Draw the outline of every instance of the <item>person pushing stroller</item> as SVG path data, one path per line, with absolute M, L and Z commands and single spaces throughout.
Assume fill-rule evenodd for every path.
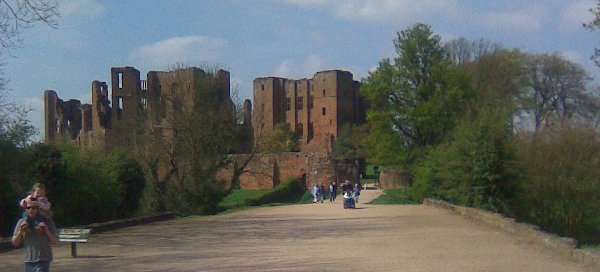
M 353 195 L 353 188 L 349 181 L 345 180 L 344 184 L 342 185 L 342 189 L 344 201 L 344 209 L 351 208 L 355 208 L 355 203 Z

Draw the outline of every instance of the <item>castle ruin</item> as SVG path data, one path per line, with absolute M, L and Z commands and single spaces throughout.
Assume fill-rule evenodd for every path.
M 312 78 L 296 80 L 276 77 L 263 77 L 255 79 L 253 85 L 253 96 L 255 108 L 252 121 L 255 141 L 259 141 L 261 136 L 272 132 L 278 123 L 288 123 L 299 139 L 301 144 L 300 151 L 331 153 L 332 142 L 336 139 L 343 124 L 365 124 L 365 101 L 359 97 L 360 82 L 353 80 L 352 73 L 340 70 L 318 71 Z
M 45 114 L 45 142 L 55 142 L 59 136 L 67 137 L 81 147 L 95 147 L 108 151 L 117 146 L 131 146 L 135 142 L 134 129 L 139 126 L 141 113 L 150 111 L 155 123 L 166 123 L 173 113 L 173 102 L 169 97 L 173 95 L 176 89 L 183 90 L 183 101 L 192 104 L 196 83 L 208 74 L 200 68 L 190 68 L 177 70 L 172 72 L 152 71 L 148 72 L 146 80 L 140 79 L 140 72 L 132 67 L 119 67 L 111 69 L 111 91 L 110 98 L 107 82 L 93 81 L 91 86 L 92 104 L 82 104 L 77 100 L 62 101 L 54 90 L 48 90 L 44 92 Z M 224 104 L 233 110 L 234 105 L 230 97 L 230 73 L 220 69 L 216 74 L 216 79 Z M 251 105 L 248 99 L 244 105 L 245 120 L 250 120 L 251 110 Z M 248 121 L 245 126 L 251 126 Z
M 365 123 L 366 104 L 359 96 L 359 82 L 354 80 L 350 72 L 338 70 L 316 72 L 313 78 L 296 80 L 276 77 L 257 77 L 253 83 L 254 110 L 250 100 L 245 100 L 242 110 L 243 115 L 241 124 L 254 137 L 241 144 L 236 153 L 248 153 L 252 148 L 252 141 L 258 142 L 262 136 L 271 133 L 277 124 L 288 123 L 301 141 L 300 152 L 273 154 L 255 154 L 244 173 L 239 178 L 240 189 L 270 189 L 291 176 L 300 176 L 306 185 L 327 183 L 335 179 L 342 181 L 346 179 L 357 180 L 361 166 L 355 161 L 335 160 L 331 158 L 331 148 L 342 126 L 346 124 L 356 125 Z M 126 147 L 134 145 L 136 140 L 134 128 L 138 127 L 140 114 L 150 112 L 154 119 L 153 123 L 167 126 L 175 106 L 169 98 L 176 89 L 184 91 L 177 95 L 183 95 L 182 102 L 191 103 L 197 84 L 206 74 L 201 68 L 189 68 L 169 72 L 149 71 L 145 80 L 140 79 L 140 72 L 132 67 L 111 68 L 111 85 L 110 92 L 106 82 L 93 81 L 91 86 L 92 104 L 82 104 L 77 100 L 62 101 L 55 91 L 48 90 L 44 92 L 45 114 L 45 142 L 54 142 L 60 137 L 67 137 L 81 147 L 94 147 L 108 151 L 118 146 Z M 220 69 L 215 75 L 224 105 L 231 107 L 233 113 L 234 105 L 230 97 L 230 73 Z M 219 179 L 228 180 L 233 176 L 231 164 L 217 174 Z M 241 154 L 232 156 L 234 165 L 248 156 Z

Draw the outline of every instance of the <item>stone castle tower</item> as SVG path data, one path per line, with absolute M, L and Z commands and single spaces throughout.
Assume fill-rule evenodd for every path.
M 337 138 L 341 127 L 345 124 L 363 124 L 365 120 L 365 103 L 359 96 L 360 83 L 354 80 L 351 72 L 338 70 L 319 71 L 310 79 L 301 79 L 297 80 L 275 77 L 264 77 L 256 78 L 253 85 L 254 109 L 252 120 L 255 141 L 260 141 L 260 137 L 273 131 L 276 125 L 280 123 L 288 123 L 292 129 L 301 140 L 301 150 L 327 153 L 331 152 L 332 142 Z

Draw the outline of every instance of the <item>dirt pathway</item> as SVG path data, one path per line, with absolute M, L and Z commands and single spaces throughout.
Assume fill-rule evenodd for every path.
M 583 267 L 564 259 L 545 249 L 521 242 L 499 230 L 438 209 L 420 205 L 367 205 L 362 203 L 374 198 L 379 191 L 363 191 L 361 203 L 353 210 L 343 210 L 341 202 L 256 208 L 219 216 L 179 218 L 175 220 L 127 228 L 116 231 L 93 235 L 89 243 L 78 246 L 80 258 L 74 259 L 70 257 L 70 246 L 66 243 L 54 249 L 55 259 L 52 265 L 52 271 L 331 271 L 572 271 L 585 271 Z M 0 254 L 0 271 L 22 271 L 21 250 Z

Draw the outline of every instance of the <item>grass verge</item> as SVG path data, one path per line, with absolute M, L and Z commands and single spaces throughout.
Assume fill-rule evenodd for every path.
M 384 204 L 382 205 L 389 204 L 421 204 L 421 202 L 412 198 L 411 198 L 409 194 L 405 188 L 401 188 L 397 189 L 386 189 L 382 195 L 367 204 Z

